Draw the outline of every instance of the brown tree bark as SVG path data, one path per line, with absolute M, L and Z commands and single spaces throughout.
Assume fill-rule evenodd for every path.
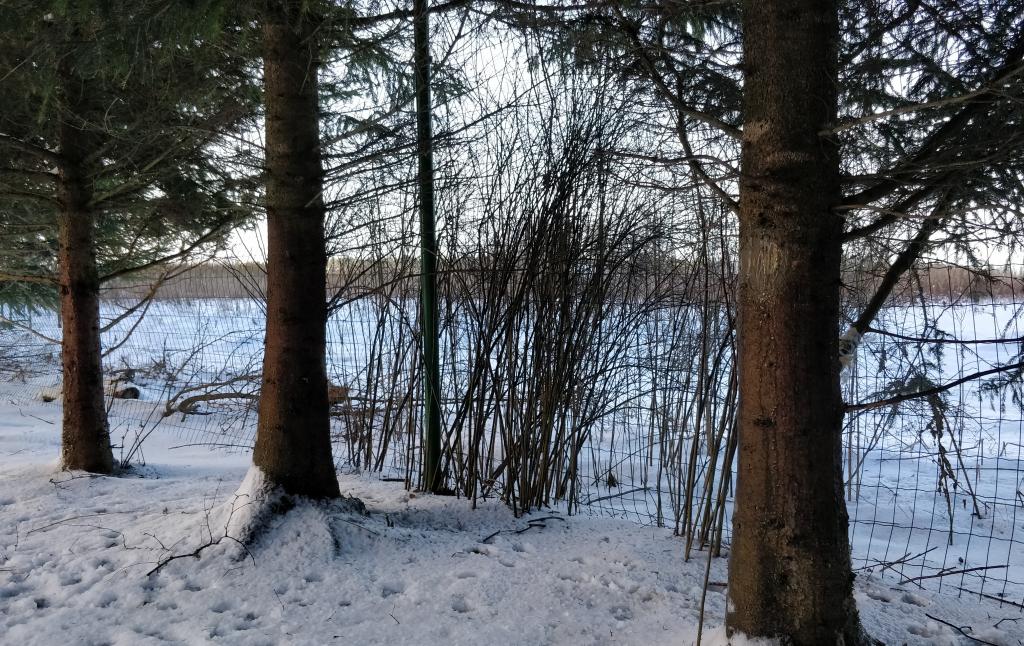
M 740 394 L 738 477 L 729 573 L 728 630 L 756 637 L 778 637 L 796 645 L 858 644 L 864 641 L 853 596 L 846 509 L 842 491 L 841 434 L 843 407 L 839 384 L 838 338 L 842 220 L 832 209 L 840 203 L 838 150 L 834 141 L 820 134 L 836 121 L 838 16 L 835 0 L 745 0 L 743 10 L 745 94 L 740 211 L 740 251 L 738 353 Z
M 92 194 L 91 183 L 86 168 L 90 145 L 88 136 L 72 122 L 69 114 L 60 125 L 59 203 L 58 226 L 59 245 L 58 260 L 60 312 L 62 328 L 63 411 L 61 466 L 65 469 L 83 470 L 95 473 L 112 473 L 113 465 L 108 423 L 104 402 L 99 303 L 100 282 L 96 261 L 94 215 L 89 206 Z M 71 112 L 80 103 L 85 90 L 81 82 L 64 74 L 64 98 Z
M 314 498 L 328 498 L 340 496 L 331 450 L 326 368 L 326 259 L 318 103 L 316 25 L 313 16 L 302 11 L 302 0 L 281 0 L 268 3 L 263 26 L 265 108 L 266 112 L 266 199 L 268 240 L 266 340 L 256 442 L 253 459 L 272 485 L 280 486 L 286 493 Z

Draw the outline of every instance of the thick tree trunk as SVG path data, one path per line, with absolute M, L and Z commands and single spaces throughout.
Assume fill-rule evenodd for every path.
M 740 214 L 739 371 L 740 397 L 738 478 L 730 560 L 728 630 L 756 637 L 780 637 L 798 646 L 860 643 L 863 638 L 853 597 L 846 508 L 842 492 L 841 431 L 843 407 L 839 385 L 838 337 L 842 221 L 831 209 L 840 202 L 838 155 L 835 142 L 820 134 L 836 120 L 838 23 L 836 2 L 817 0 L 745 0 L 743 15 L 745 95 Z
M 331 450 L 326 368 L 326 259 L 317 83 L 318 52 L 313 17 L 303 14 L 301 0 L 280 0 L 268 8 L 263 29 L 266 118 L 266 198 L 268 235 L 267 318 L 265 352 L 254 464 L 260 467 L 271 484 L 282 487 L 287 493 L 315 498 L 327 498 L 340 496 Z
M 60 127 L 61 161 L 58 178 L 60 210 L 58 217 L 59 252 L 58 259 L 60 308 L 62 333 L 63 412 L 61 466 L 65 469 L 83 470 L 96 473 L 110 473 L 114 469 L 108 422 L 104 405 L 99 303 L 100 284 L 96 260 L 94 214 L 90 212 L 91 184 L 85 170 L 85 160 L 90 152 L 86 135 L 66 119 Z M 66 99 L 72 108 L 80 103 L 81 85 L 69 76 L 65 80 Z

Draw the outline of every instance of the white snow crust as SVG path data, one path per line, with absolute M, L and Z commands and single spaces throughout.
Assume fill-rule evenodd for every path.
M 57 471 L 60 409 L 57 403 L 26 405 L 0 403 L 0 643 L 14 645 L 140 646 L 153 644 L 324 645 L 330 644 L 389 645 L 686 645 L 695 643 L 707 554 L 683 561 L 683 541 L 668 530 L 639 526 L 623 520 L 571 516 L 550 509 L 518 518 L 497 501 L 473 509 L 466 500 L 419 495 L 370 476 L 342 476 L 342 492 L 362 499 L 370 515 L 359 514 L 351 505 L 302 503 L 272 521 L 247 549 L 233 540 L 247 531 L 266 489 L 261 472 L 249 466 L 249 455 L 212 452 L 202 447 L 171 448 L 181 441 L 167 433 L 155 432 L 146 443 L 147 465 L 118 478 Z M 866 630 L 889 645 L 947 645 L 976 643 L 927 614 L 962 628 L 981 640 L 1006 646 L 1024 644 L 1024 613 L 1006 604 L 919 589 L 861 573 L 855 592 Z M 728 644 L 722 625 L 726 603 L 726 559 L 714 559 L 711 570 L 703 644 L 721 646 Z M 732 646 L 760 643 L 734 636 Z

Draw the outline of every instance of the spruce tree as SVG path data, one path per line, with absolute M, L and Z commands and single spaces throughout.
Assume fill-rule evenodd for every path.
M 739 447 L 734 535 L 730 563 L 728 629 L 758 637 L 782 637 L 796 645 L 865 643 L 853 597 L 846 507 L 843 495 L 841 449 L 843 404 L 839 386 L 838 342 L 842 219 L 834 210 L 840 200 L 839 159 L 836 142 L 823 134 L 836 120 L 839 26 L 837 5 L 815 0 L 747 1 L 744 6 L 744 123 L 740 205 L 739 294 L 738 303 Z
M 340 493 L 331 452 L 330 419 L 326 370 L 326 269 L 327 265 L 318 72 L 323 7 L 313 7 L 301 0 L 270 0 L 259 13 L 262 47 L 265 112 L 266 187 L 265 198 L 268 237 L 266 335 L 256 443 L 252 460 L 272 487 L 280 487 L 285 493 L 319 499 L 339 497 Z
M 102 281 L 147 268 L 198 245 L 223 240 L 231 223 L 244 215 L 233 199 L 246 185 L 227 175 L 212 161 L 211 152 L 220 137 L 240 127 L 253 110 L 254 95 L 244 58 L 224 54 L 235 49 L 223 46 L 217 4 L 207 2 L 206 11 L 180 11 L 159 2 L 82 2 L 11 2 L 0 7 L 0 135 L 0 218 L 11 233 L 4 236 L 5 252 L 0 258 L 1 294 L 14 300 L 43 299 L 55 292 L 62 324 L 63 417 L 61 465 L 66 468 L 109 474 L 114 467 L 103 400 L 103 378 L 100 339 L 100 288 Z

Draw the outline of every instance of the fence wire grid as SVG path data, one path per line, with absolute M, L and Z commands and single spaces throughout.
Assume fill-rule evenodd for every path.
M 685 556 L 707 548 L 720 555 L 728 549 L 734 479 L 736 383 L 729 289 L 694 286 L 680 275 L 667 282 L 677 285 L 654 300 L 612 294 L 600 303 L 579 294 L 568 304 L 557 298 L 472 298 L 448 288 L 442 306 L 442 369 L 446 475 L 459 495 L 472 499 L 499 497 L 519 512 L 546 505 L 669 527 L 685 539 Z M 976 594 L 1017 607 L 1024 605 L 1024 417 L 1020 384 L 1010 372 L 965 381 L 938 393 L 848 413 L 844 430 L 845 488 L 855 569 L 906 585 Z M 236 269 L 196 269 L 165 286 L 154 300 L 104 333 L 110 394 L 131 385 L 139 399 L 109 398 L 112 436 L 124 461 L 145 462 L 145 437 L 152 432 L 177 434 L 181 445 L 207 445 L 216 450 L 249 451 L 254 440 L 264 317 L 258 270 L 248 269 L 247 279 Z M 328 324 L 328 368 L 331 384 L 334 454 L 339 471 L 369 471 L 419 486 L 421 384 L 416 293 L 413 285 L 388 279 L 388 289 L 348 290 L 363 296 L 337 300 Z M 956 288 L 955 267 L 937 264 L 929 274 L 951 274 L 924 299 L 900 299 L 882 311 L 842 379 L 847 403 L 876 402 L 941 387 L 1020 359 L 1022 347 L 1020 284 L 1012 280 L 995 291 Z M 51 311 L 4 315 L 15 322 L 0 328 L 0 397 L 13 402 L 59 402 L 60 374 L 57 316 Z M 104 320 L 112 321 L 137 302 L 131 297 L 146 290 L 122 286 L 109 289 L 102 306 Z

